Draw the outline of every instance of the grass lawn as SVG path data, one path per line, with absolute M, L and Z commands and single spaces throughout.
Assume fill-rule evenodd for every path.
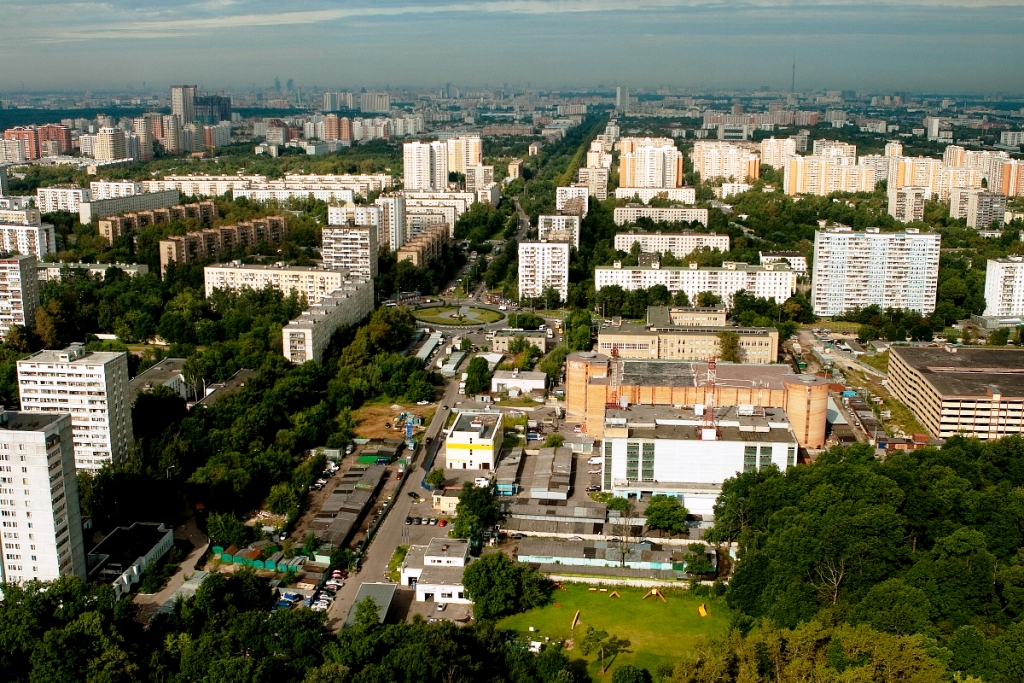
M 666 594 L 667 604 L 653 597 L 642 600 L 647 588 L 609 587 L 608 592 L 590 592 L 587 585 L 565 584 L 565 591 L 555 590 L 553 604 L 502 620 L 498 627 L 515 630 L 534 639 L 548 637 L 552 640 L 582 639 L 588 626 L 607 631 L 611 636 L 630 641 L 630 646 L 613 660 L 606 675 L 601 678 L 598 658 L 592 652 L 588 669 L 595 680 L 610 681 L 615 667 L 630 663 L 653 672 L 659 664 L 675 662 L 681 653 L 690 649 L 699 634 L 718 635 L 727 633 L 731 615 L 722 598 L 695 598 L 685 590 L 668 590 Z M 696 609 L 702 602 L 707 604 L 710 614 L 702 619 Z M 576 610 L 580 610 L 580 622 L 574 630 L 569 630 Z M 572 657 L 582 657 L 577 648 L 565 653 Z M 617 590 L 622 598 L 609 598 L 611 590 Z M 537 629 L 536 634 L 528 632 L 531 625 Z
M 397 547 L 388 565 L 387 571 L 390 579 L 396 583 L 400 581 L 400 570 L 409 549 L 409 545 L 402 545 Z
M 863 363 L 872 367 L 884 373 L 888 374 L 889 352 L 886 351 L 870 356 L 866 354 L 859 357 L 858 360 Z
M 497 322 L 505 316 L 497 311 L 481 308 L 471 307 L 466 317 L 461 319 L 449 316 L 458 312 L 459 308 L 453 307 L 432 307 L 413 310 L 413 315 L 416 319 L 426 322 L 440 325 L 465 326 L 477 326 Z

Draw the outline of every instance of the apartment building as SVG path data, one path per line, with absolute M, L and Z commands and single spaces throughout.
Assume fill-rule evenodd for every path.
M 674 188 L 683 186 L 683 159 L 682 154 L 671 140 L 660 139 L 657 141 L 647 138 L 632 147 L 631 152 L 625 152 L 620 155 L 620 185 L 626 187 L 649 188 Z
M 445 143 L 447 147 L 447 171 L 467 175 L 467 169 L 478 166 L 482 164 L 482 141 L 479 135 L 463 136 L 448 139 Z
M 98 130 L 93 156 L 96 160 L 118 160 L 128 158 L 125 134 L 121 128 L 105 127 Z
M 43 350 L 17 362 L 17 368 L 22 412 L 67 412 L 71 414 L 72 437 L 76 467 L 81 470 L 97 471 L 108 463 L 120 464 L 126 458 L 133 441 L 131 414 L 127 396 L 128 380 L 127 354 L 123 352 L 90 352 L 79 342 L 63 350 Z
M 14 143 L 18 148 L 18 153 L 13 155 L 19 158 L 7 159 L 13 163 L 20 163 L 29 160 L 39 159 L 43 156 L 54 156 L 54 154 L 44 154 L 44 147 L 46 142 L 55 142 L 56 154 L 66 154 L 72 150 L 71 130 L 62 124 L 46 124 L 37 126 L 16 126 L 4 131 L 4 141 Z
M 329 226 L 337 226 L 354 225 L 379 227 L 382 219 L 383 209 L 380 205 L 357 205 L 352 202 L 341 205 L 336 204 L 328 206 L 328 214 L 327 218 Z
M 616 233 L 614 240 L 614 248 L 619 251 L 630 252 L 635 244 L 639 244 L 641 252 L 650 253 L 658 252 L 662 254 L 669 252 L 676 256 L 681 257 L 699 249 L 717 249 L 723 252 L 729 251 L 730 245 L 730 239 L 728 235 L 720 235 L 716 233 L 695 233 L 691 232 L 671 233 L 633 231 L 622 233 Z
M 924 203 L 930 196 L 929 188 L 905 186 L 900 188 L 889 188 L 888 193 L 888 213 L 897 220 L 904 223 L 924 220 Z
M 444 192 L 448 187 L 448 147 L 446 143 L 438 141 L 430 142 L 413 141 L 403 144 L 403 168 L 404 188 L 408 191 L 433 191 Z
M 589 187 L 581 185 L 571 185 L 571 186 L 556 187 L 556 211 L 560 213 L 575 213 L 581 217 L 581 219 L 586 217 L 589 206 Z
M 353 279 L 370 280 L 376 276 L 378 251 L 377 234 L 377 227 L 372 225 L 351 227 L 327 226 L 322 229 L 322 247 L 321 252 L 325 267 L 332 269 L 346 269 Z
M 800 252 L 762 252 L 759 252 L 759 258 L 761 265 L 766 264 L 785 263 L 796 273 L 802 276 L 807 274 L 808 268 L 807 259 L 805 255 Z
M 589 195 L 594 196 L 600 201 L 607 199 L 608 193 L 608 189 L 609 169 L 605 167 L 585 167 L 579 169 L 578 174 L 579 186 L 585 186 Z
M 623 207 L 615 207 L 613 214 L 613 219 L 616 225 L 625 225 L 635 223 L 641 218 L 648 218 L 655 222 L 684 222 L 691 223 L 696 221 L 706 226 L 708 222 L 708 209 L 673 207 L 657 207 L 635 204 L 630 204 Z
M 837 157 L 843 157 L 853 159 L 857 159 L 857 154 L 856 145 L 838 141 L 819 139 L 813 141 L 812 152 L 812 156 Z
M 31 413 L 3 410 L 0 414 L 0 484 L 4 497 L 0 499 L 0 511 L 3 540 L 0 569 L 0 583 L 21 584 L 31 581 L 53 581 L 65 576 L 74 576 L 86 580 L 87 570 L 72 435 L 71 416 L 65 413 Z
M 195 119 L 195 103 L 197 91 L 197 86 L 193 85 L 178 85 L 176 86 L 171 86 L 171 111 L 172 115 L 178 117 L 181 122 L 185 124 L 192 123 Z
M 6 339 L 9 330 L 13 327 L 32 328 L 35 323 L 35 313 L 40 300 L 36 257 L 30 254 L 21 254 L 13 255 L 6 253 L 0 256 L 0 339 Z
M 1019 146 L 1024 145 L 1024 131 L 1002 131 L 1000 134 L 1000 144 L 1008 146 Z
M 994 221 L 1000 226 L 1004 225 L 1007 202 L 1004 195 L 989 192 L 979 189 L 954 189 L 950 195 L 950 216 L 954 218 L 966 218 L 968 227 L 978 229 L 989 229 Z
M 941 183 L 941 174 L 944 167 L 942 160 L 924 157 L 910 157 L 894 156 L 889 159 L 888 189 L 891 193 L 895 189 L 900 189 L 904 187 L 928 188 L 930 194 L 937 194 Z
M 234 191 L 234 198 L 247 198 L 254 201 L 265 202 L 274 201 L 283 202 L 293 199 L 302 199 L 311 197 L 318 200 L 330 203 L 335 202 L 353 202 L 357 193 L 348 184 L 329 182 L 316 183 L 306 182 L 290 182 L 286 180 L 280 181 L 270 181 Z
M 93 264 L 77 262 L 37 262 L 37 278 L 40 282 L 53 281 L 62 281 L 66 273 L 83 273 L 94 279 L 103 280 L 108 270 L 113 269 L 124 273 L 129 277 L 148 274 L 149 270 L 147 264 L 133 264 L 111 263 Z
M 825 196 L 834 192 L 870 192 L 874 190 L 878 180 L 876 171 L 872 167 L 857 165 L 855 158 L 838 155 L 832 156 L 790 156 L 785 163 L 784 185 L 786 193 L 792 196 L 803 194 Z
M 57 187 L 36 188 L 36 208 L 42 213 L 49 213 L 59 211 L 78 212 L 81 203 L 90 201 L 90 190 L 76 187 Z
M 34 224 L 9 224 L 3 222 L 5 213 L 19 215 L 31 210 L 24 211 L 0 211 L 0 252 L 11 253 L 30 254 L 41 260 L 46 254 L 54 253 L 56 249 L 55 231 L 53 225 L 40 223 Z
M 695 187 L 665 188 L 640 188 L 621 186 L 615 189 L 615 199 L 636 199 L 645 204 L 649 203 L 652 199 L 657 198 L 691 205 L 696 203 Z
M 496 466 L 503 439 L 502 412 L 484 412 L 464 411 L 459 413 L 445 440 L 445 467 L 455 469 L 474 469 L 491 470 Z
M 184 204 L 111 216 L 98 220 L 98 233 L 112 245 L 117 238 L 146 226 L 166 223 L 172 220 L 195 220 L 206 226 L 212 226 L 217 216 L 217 209 L 214 201 L 203 201 L 195 203 Z
M 930 314 L 935 308 L 941 240 L 940 234 L 909 229 L 895 233 L 885 233 L 876 228 L 855 232 L 847 226 L 816 231 L 811 296 L 815 313 L 820 316 L 835 316 L 854 309 L 877 305 L 883 310 L 890 308 L 916 311 L 922 314 Z
M 987 263 L 985 286 L 985 295 L 986 307 L 984 312 L 985 316 L 1007 317 L 1012 316 L 1024 316 L 1024 258 L 1017 256 L 1010 256 L 1005 258 L 989 259 Z
M 519 297 L 524 298 L 542 297 L 549 286 L 558 292 L 560 300 L 565 301 L 568 295 L 568 283 L 570 252 L 570 244 L 563 242 L 521 242 L 518 247 L 519 259 L 518 277 Z
M 989 186 L 992 190 L 1009 197 L 1017 197 L 1024 196 L 1024 160 L 1016 159 L 999 160 L 993 164 L 993 179 L 989 181 Z
M 285 216 L 269 216 L 264 218 L 231 226 L 223 226 L 171 237 L 159 243 L 161 275 L 165 273 L 170 263 L 184 263 L 213 258 L 236 249 L 250 249 L 261 242 L 280 243 L 288 236 L 287 220 Z
M 587 154 L 587 161 L 586 166 L 589 168 L 601 168 L 610 169 L 613 158 L 609 152 L 610 147 L 600 140 L 593 140 Z
M 539 215 L 538 220 L 538 241 L 566 242 L 579 249 L 580 230 L 581 220 L 579 216 L 571 215 Z
M 629 267 L 616 262 L 611 266 L 599 266 L 595 268 L 595 289 L 616 285 L 625 290 L 647 289 L 656 285 L 664 285 L 672 294 L 683 290 L 691 301 L 696 301 L 701 292 L 710 292 L 720 297 L 727 306 L 731 306 L 734 294 L 742 290 L 754 296 L 774 300 L 780 304 L 791 297 L 796 288 L 796 274 L 787 266 L 776 264 L 757 266 L 736 262 L 725 262 L 721 268 L 699 267 L 693 262 L 687 267 L 662 267 L 658 265 Z
M 691 155 L 694 171 L 698 172 L 703 180 L 730 179 L 740 182 L 750 182 L 759 179 L 760 159 L 759 154 L 746 147 L 742 147 L 731 142 L 699 140 L 694 143 Z
M 359 94 L 359 107 L 361 112 L 368 113 L 389 113 L 391 108 L 390 99 L 390 95 L 387 93 L 371 92 L 364 92 Z
M 522 158 L 514 158 L 509 161 L 507 169 L 507 177 L 510 181 L 516 179 L 522 176 L 523 162 Z
M 467 166 L 465 172 L 465 187 L 467 192 L 476 192 L 494 183 L 494 167 L 491 165 L 484 165 L 480 164 Z
M 111 216 L 132 212 L 152 210 L 174 206 L 180 203 L 180 193 L 176 190 L 166 190 L 100 200 L 85 200 L 80 203 L 78 210 L 80 223 L 87 224 Z
M 35 225 L 40 225 L 41 219 L 41 212 L 36 208 L 30 208 L 27 202 L 18 197 L 5 197 L 0 200 L 0 225 L 30 226 Z
M 381 213 L 378 234 L 379 247 L 387 245 L 391 251 L 397 251 L 405 242 L 406 232 L 405 209 L 405 196 L 399 193 L 377 197 L 375 204 L 381 208 Z
M 214 291 L 219 289 L 239 292 L 245 289 L 260 290 L 269 286 L 287 296 L 293 293 L 305 296 L 308 304 L 317 303 L 343 285 L 349 275 L 346 271 L 321 267 L 287 266 L 283 263 L 268 265 L 244 264 L 240 261 L 235 261 L 229 264 L 217 264 L 204 267 L 205 294 L 207 298 L 211 297 Z
M 449 226 L 444 223 L 428 226 L 396 250 L 396 258 L 398 262 L 409 261 L 415 266 L 419 267 L 425 265 L 433 258 L 438 258 L 442 256 L 444 246 L 449 240 Z
M 797 152 L 796 147 L 796 141 L 791 138 L 776 139 L 772 137 L 767 139 L 762 140 L 760 144 L 760 158 L 761 164 L 768 165 L 776 169 L 783 169 L 789 157 L 796 156 Z
M 328 296 L 324 297 L 283 328 L 283 355 L 291 362 L 298 364 L 308 361 L 322 362 L 323 356 L 334 334 L 341 326 L 355 326 L 373 311 L 375 303 L 373 281 L 353 279 L 346 282 Z
M 137 195 L 145 192 L 145 185 L 141 182 L 125 180 L 90 181 L 89 198 L 95 200 L 103 200 Z

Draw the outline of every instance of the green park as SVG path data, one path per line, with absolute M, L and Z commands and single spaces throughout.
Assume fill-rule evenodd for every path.
M 616 653 L 605 652 L 608 681 L 614 669 L 629 664 L 655 672 L 660 665 L 670 665 L 679 659 L 680 654 L 692 650 L 699 636 L 718 636 L 728 633 L 732 612 L 721 598 L 697 597 L 684 590 L 665 590 L 663 600 L 654 595 L 644 598 L 650 589 L 609 586 L 593 590 L 588 585 L 566 583 L 562 588 L 556 589 L 548 605 L 508 617 L 499 622 L 499 628 L 516 631 L 530 640 L 573 641 L 566 644 L 566 655 L 572 658 L 584 657 L 588 662 L 588 672 L 597 680 L 601 680 L 600 653 L 597 649 L 584 655 L 580 647 L 589 627 L 606 632 Z M 703 618 L 697 611 L 703 603 L 709 614 Z M 579 622 L 572 626 L 578 609 Z
M 447 306 L 417 309 L 412 313 L 417 320 L 437 325 L 460 326 L 472 326 L 488 324 L 497 322 L 505 316 L 501 313 L 490 309 L 475 307 L 466 307 Z

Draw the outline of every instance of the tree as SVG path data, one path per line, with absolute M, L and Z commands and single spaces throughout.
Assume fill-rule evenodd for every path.
M 211 513 L 207 520 L 207 532 L 213 542 L 224 545 L 235 545 L 243 548 L 251 537 L 252 529 L 230 514 Z
M 443 468 L 434 468 L 426 475 L 425 480 L 426 483 L 435 489 L 439 489 L 443 487 L 445 483 L 445 474 Z
M 692 543 L 688 545 L 688 552 L 684 557 L 684 561 L 687 573 L 691 575 L 698 575 L 713 573 L 716 569 L 707 556 L 707 546 L 702 543 Z
M 466 394 L 470 396 L 489 391 L 491 374 L 488 369 L 488 365 L 485 358 L 477 356 L 471 361 L 467 369 L 466 389 Z
M 719 359 L 726 362 L 733 362 L 738 363 L 742 361 L 742 350 L 740 346 L 740 338 L 738 334 L 734 332 L 726 330 L 722 330 L 717 335 L 719 343 Z
M 718 306 L 722 304 L 722 298 L 710 291 L 707 291 L 698 293 L 697 300 L 697 307 L 706 308 Z
M 267 499 L 267 509 L 276 514 L 286 515 L 295 514 L 298 509 L 299 503 L 299 497 L 291 483 L 282 482 L 274 485 L 271 489 Z
M 627 664 L 616 669 L 613 674 L 612 679 L 612 683 L 651 683 L 651 674 L 645 669 L 640 668 Z
M 687 533 L 686 518 L 689 512 L 681 504 L 678 497 L 658 494 L 650 498 L 645 513 L 648 528 L 665 531 L 671 535 Z
M 544 448 L 554 448 L 561 447 L 564 442 L 564 437 L 560 434 L 556 433 L 552 433 L 547 436 L 544 442 Z
M 1006 346 L 1009 338 L 1010 332 L 1009 328 L 1000 328 L 989 333 L 987 344 L 991 346 Z
M 463 583 L 466 593 L 474 601 L 474 613 L 477 619 L 492 620 L 546 604 L 550 600 L 551 584 L 544 576 L 530 566 L 513 561 L 503 553 L 489 553 L 467 566 L 463 574 Z
M 622 652 L 628 652 L 629 641 L 612 636 L 603 630 L 595 630 L 592 626 L 588 626 L 584 637 L 580 643 L 580 652 L 586 656 L 595 651 L 599 652 L 601 664 L 601 674 L 607 673 L 606 656 L 613 659 L 618 654 Z
M 485 530 L 490 530 L 499 518 L 498 508 L 494 501 L 490 487 L 478 487 L 467 481 L 463 485 L 456 508 L 456 518 L 452 526 L 451 534 L 457 538 L 476 538 Z
M 867 343 L 879 337 L 879 330 L 875 327 L 868 325 L 861 325 L 858 329 L 857 338 L 860 343 Z
M 681 307 L 690 307 L 690 301 L 685 291 L 680 290 L 673 296 L 672 303 L 674 306 Z
M 321 547 L 321 541 L 313 531 L 308 532 L 303 541 L 303 546 L 302 548 L 305 554 L 311 556 Z

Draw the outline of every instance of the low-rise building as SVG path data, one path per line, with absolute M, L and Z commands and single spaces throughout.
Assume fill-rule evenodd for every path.
M 307 304 L 315 304 L 339 289 L 350 277 L 346 269 L 329 269 L 323 266 L 287 266 L 282 262 L 271 265 L 244 264 L 240 261 L 235 261 L 229 264 L 217 264 L 204 267 L 205 295 L 209 299 L 217 289 L 222 289 L 237 293 L 245 289 L 260 290 L 269 287 L 282 292 L 285 298 L 293 293 L 305 296 Z
M 178 394 L 184 399 L 189 397 L 188 387 L 183 374 L 183 370 L 186 359 L 182 358 L 166 358 L 139 374 L 128 383 L 128 399 L 129 405 L 134 406 L 136 399 L 140 393 L 152 391 L 159 387 L 165 387 Z
M 752 406 L 716 409 L 714 426 L 710 426 L 703 405 L 690 408 L 678 408 L 674 406 L 632 406 L 606 410 L 602 452 L 602 488 L 618 496 L 649 496 L 655 494 L 675 496 L 692 514 L 711 515 L 723 482 L 741 473 L 762 471 L 772 466 L 783 471 L 795 465 L 798 444 L 785 411 L 777 408 L 756 409 Z
M 460 539 L 434 538 L 427 546 L 417 545 L 410 546 L 400 571 L 402 584 L 416 588 L 416 601 L 461 604 L 473 603 L 466 595 L 462 580 L 464 569 L 470 562 L 468 541 Z
M 613 219 L 616 225 L 624 225 L 635 223 L 642 218 L 646 218 L 656 222 L 684 222 L 688 223 L 697 222 L 707 227 L 708 222 L 708 209 L 673 207 L 657 207 L 634 204 L 630 204 L 626 206 L 614 208 Z
M 648 253 L 663 253 L 671 252 L 674 256 L 681 257 L 688 255 L 697 249 L 717 249 L 723 252 L 729 251 L 730 245 L 730 239 L 727 234 L 686 232 L 676 233 L 649 232 L 636 230 L 616 234 L 614 240 L 615 250 L 630 252 L 635 244 L 639 244 L 641 252 Z
M 752 328 L 725 326 L 717 327 L 684 327 L 669 325 L 640 324 L 624 322 L 603 323 L 598 332 L 598 352 L 610 355 L 614 352 L 619 358 L 701 361 L 722 357 L 722 339 L 725 334 L 737 335 L 739 362 L 750 364 L 769 364 L 777 362 L 779 334 L 775 327 L 762 327 Z
M 374 296 L 373 281 L 352 279 L 322 299 L 283 328 L 283 353 L 286 359 L 297 364 L 312 360 L 319 364 L 335 332 L 344 325 L 354 326 L 374 310 Z
M 794 251 L 790 252 L 765 252 L 761 251 L 759 255 L 761 265 L 782 263 L 789 266 L 797 275 L 806 276 L 808 269 L 806 256 L 799 252 Z
M 521 337 L 544 353 L 547 353 L 547 337 L 546 332 L 538 330 L 512 329 L 504 329 L 496 331 L 490 345 L 490 351 L 508 355 L 511 342 L 517 337 Z
M 502 414 L 498 412 L 472 412 L 468 411 L 459 413 L 454 424 L 446 435 L 446 468 L 477 469 L 490 470 L 496 466 L 503 439 Z
M 231 226 L 222 226 L 170 237 L 159 242 L 161 276 L 165 273 L 170 263 L 186 263 L 216 257 L 234 250 L 251 248 L 264 241 L 271 243 L 279 243 L 287 237 L 288 233 L 287 219 L 283 216 L 267 216 L 267 217 Z
M 959 435 L 989 440 L 1011 435 L 1024 435 L 1024 353 L 1018 350 L 952 347 L 946 348 L 892 346 L 890 350 L 888 382 L 893 395 L 908 407 L 934 437 L 947 438 Z
M 61 261 L 56 263 L 42 262 L 37 263 L 37 273 L 39 281 L 61 281 L 65 274 L 84 273 L 90 277 L 102 280 L 106 277 L 106 273 L 110 268 L 120 271 L 131 277 L 148 274 L 148 268 L 147 264 L 132 264 L 110 263 L 96 264 L 68 262 Z
M 98 221 L 98 230 L 100 235 L 106 239 L 111 246 L 118 237 L 146 226 L 166 223 L 172 220 L 195 220 L 207 227 L 212 226 L 217 216 L 217 209 L 214 201 L 202 201 L 193 203 L 133 212 L 121 215 L 109 216 Z
M 544 392 L 547 387 L 547 374 L 543 372 L 521 371 L 515 369 L 510 371 L 498 370 L 492 375 L 491 384 L 491 393 L 507 393 L 528 394 L 534 391 Z
M 672 294 L 683 290 L 691 301 L 696 301 L 701 292 L 711 292 L 731 307 L 734 293 L 741 291 L 781 303 L 787 300 L 796 290 L 796 274 L 785 265 L 773 264 L 757 266 L 736 262 L 724 262 L 722 267 L 698 267 L 695 262 L 686 267 L 663 267 L 659 265 L 627 267 L 616 261 L 612 266 L 599 266 L 595 268 L 595 288 L 599 290 L 608 286 L 616 285 L 625 290 L 647 289 L 656 285 L 664 285 Z
M 142 576 L 174 546 L 173 530 L 160 523 L 135 522 L 129 527 L 117 527 L 88 553 L 89 580 L 113 585 L 115 598 L 119 599 L 130 594 L 134 586 L 141 581 Z

